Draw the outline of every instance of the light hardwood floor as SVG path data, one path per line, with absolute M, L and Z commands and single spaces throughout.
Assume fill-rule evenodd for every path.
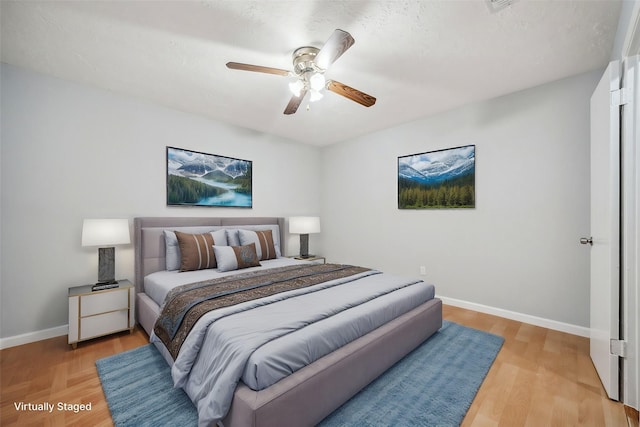
M 626 427 L 627 423 L 623 405 L 608 399 L 589 356 L 589 339 L 489 315 L 450 306 L 444 306 L 444 318 L 460 324 L 489 332 L 504 337 L 505 341 L 461 426 L 588 426 L 601 427 L 605 426 Z
M 462 426 L 596 426 L 627 427 L 627 422 L 622 404 L 607 399 L 588 355 L 589 347 L 587 339 L 489 315 L 445 305 L 444 318 L 457 323 L 503 336 L 505 342 L 468 412 Z M 133 334 L 123 333 L 78 344 L 78 348 L 73 350 L 67 345 L 65 336 L 7 349 L 0 351 L 0 425 L 39 426 L 111 426 L 112 422 L 95 367 L 95 360 L 146 344 L 149 337 L 138 327 Z M 91 403 L 91 411 L 77 413 L 55 409 L 51 414 L 31 411 L 18 411 L 15 406 L 19 402 L 32 403 Z

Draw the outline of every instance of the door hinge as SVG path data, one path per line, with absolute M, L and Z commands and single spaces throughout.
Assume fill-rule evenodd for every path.
M 627 342 L 622 340 L 618 340 L 612 339 L 610 341 L 610 354 L 621 357 L 626 357 L 627 349 Z
M 632 99 L 631 91 L 627 88 L 623 88 L 611 92 L 611 106 L 621 106 L 630 103 Z

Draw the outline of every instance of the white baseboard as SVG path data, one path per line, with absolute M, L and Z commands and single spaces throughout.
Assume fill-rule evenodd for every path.
M 68 324 L 56 327 L 39 331 L 31 332 L 11 337 L 4 338 L 0 338 L 0 349 L 3 349 L 16 346 L 21 345 L 68 334 Z
M 502 309 L 475 303 L 437 295 L 445 304 L 493 315 L 550 329 L 588 338 L 590 334 L 589 328 L 525 314 Z

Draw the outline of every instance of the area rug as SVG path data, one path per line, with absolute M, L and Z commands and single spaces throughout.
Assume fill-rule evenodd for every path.
M 462 326 L 455 323 L 444 321 L 441 329 L 424 343 L 392 367 L 326 418 L 319 425 L 323 427 L 356 426 L 360 427 L 407 426 L 459 426 L 462 421 L 504 341 L 502 337 Z
M 196 426 L 198 418 L 196 408 L 183 390 L 174 388 L 169 366 L 153 344 L 148 344 L 142 347 L 99 360 L 95 363 L 115 427 L 152 426 Z
M 322 421 L 320 427 L 353 426 L 456 426 L 460 424 L 503 343 L 504 338 L 449 322 L 445 320 L 441 329 L 424 343 Z M 115 426 L 165 426 L 170 425 L 197 426 L 197 411 L 182 389 L 173 389 L 169 367 L 152 344 L 96 361 L 98 371 Z

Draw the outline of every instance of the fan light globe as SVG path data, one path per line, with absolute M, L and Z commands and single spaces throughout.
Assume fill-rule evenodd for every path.
M 289 84 L 289 88 L 293 95 L 297 97 L 299 97 L 302 89 L 304 88 L 304 83 L 300 80 L 296 80 L 296 81 Z
M 325 79 L 322 73 L 315 73 L 310 77 L 309 82 L 310 88 L 314 90 L 319 92 L 320 90 L 324 89 L 325 85 Z
M 322 93 L 314 89 L 311 89 L 310 92 L 310 101 L 313 102 L 317 101 L 321 99 L 322 99 L 323 95 Z

